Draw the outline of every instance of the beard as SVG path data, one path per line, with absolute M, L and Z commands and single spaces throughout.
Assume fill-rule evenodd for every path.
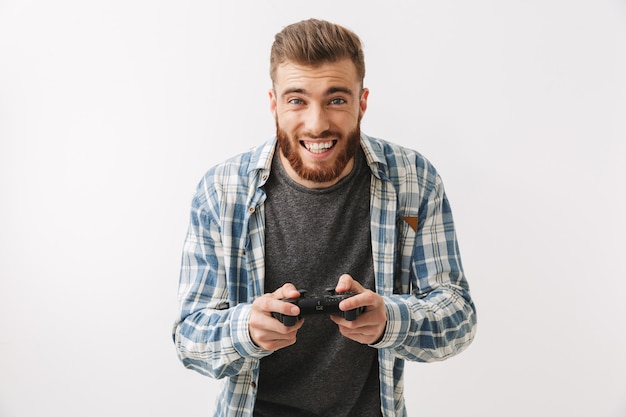
M 360 119 L 355 128 L 344 137 L 341 133 L 330 131 L 326 131 L 316 137 L 308 137 L 312 139 L 320 139 L 337 138 L 337 142 L 334 146 L 344 148 L 338 150 L 339 152 L 334 161 L 328 162 L 322 161 L 317 163 L 313 166 L 305 166 L 304 162 L 298 151 L 297 147 L 301 146 L 299 137 L 290 135 L 280 128 L 278 121 L 276 121 L 276 134 L 279 148 L 283 155 L 288 161 L 290 165 L 299 177 L 305 180 L 320 183 L 324 183 L 332 181 L 338 178 L 341 174 L 350 160 L 354 157 L 360 143 Z

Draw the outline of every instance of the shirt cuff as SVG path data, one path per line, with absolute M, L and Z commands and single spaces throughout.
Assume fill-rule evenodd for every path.
M 383 296 L 385 306 L 387 315 L 387 321 L 386 328 L 382 337 L 377 343 L 370 345 L 371 347 L 379 349 L 388 348 L 394 348 L 403 344 L 408 336 L 411 319 L 409 306 L 400 298 L 394 298 Z
M 249 304 L 239 304 L 233 308 L 231 323 L 231 336 L 234 348 L 243 358 L 260 359 L 273 353 L 273 351 L 268 351 L 257 346 L 252 340 L 249 332 L 248 325 L 252 306 Z

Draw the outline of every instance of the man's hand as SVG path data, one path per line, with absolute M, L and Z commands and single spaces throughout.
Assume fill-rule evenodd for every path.
M 292 345 L 296 342 L 296 338 L 297 332 L 303 324 L 303 320 L 301 320 L 293 326 L 288 327 L 272 316 L 272 312 L 280 313 L 284 315 L 298 316 L 300 312 L 299 307 L 280 300 L 284 298 L 298 298 L 300 294 L 292 283 L 287 283 L 272 293 L 267 293 L 253 301 L 249 322 L 249 331 L 252 341 L 261 348 L 266 350 L 273 351 Z
M 363 344 L 373 344 L 381 339 L 386 327 L 387 318 L 385 306 L 381 296 L 370 290 L 363 288 L 359 282 L 355 280 L 348 274 L 344 274 L 340 278 L 335 290 L 337 292 L 354 292 L 359 294 L 342 301 L 338 307 L 343 311 L 349 310 L 360 307 L 365 307 L 365 311 L 358 316 L 357 320 L 353 321 L 349 321 L 337 316 L 331 316 L 331 319 L 337 324 L 342 335 L 353 340 Z

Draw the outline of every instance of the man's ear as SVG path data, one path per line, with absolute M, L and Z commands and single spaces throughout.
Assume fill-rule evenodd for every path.
M 276 117 L 276 107 L 277 103 L 276 101 L 276 97 L 275 93 L 273 89 L 270 89 L 268 95 L 269 95 L 270 103 L 270 110 L 275 117 Z
M 360 118 L 362 118 L 367 108 L 367 101 L 369 94 L 369 89 L 365 88 L 363 88 L 361 94 L 359 105 L 359 110 Z

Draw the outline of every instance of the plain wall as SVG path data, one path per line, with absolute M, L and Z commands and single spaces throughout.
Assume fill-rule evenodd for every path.
M 355 30 L 363 39 L 367 67 L 366 84 L 371 90 L 363 131 L 416 149 L 429 158 L 442 175 L 453 210 L 465 268 L 478 310 L 479 325 L 475 343 L 458 357 L 436 364 L 408 363 L 406 369 L 407 404 L 410 416 L 626 416 L 626 277 L 624 271 L 626 189 L 626 2 L 617 0 L 339 1 L 164 1 L 132 0 L 84 1 L 0 0 L 0 417 L 209 415 L 219 383 L 181 367 L 169 333 L 175 316 L 180 257 L 192 194 L 202 174 L 213 164 L 269 139 L 275 131 L 268 100 L 268 56 L 274 34 L 290 23 L 309 17 L 329 19 Z

